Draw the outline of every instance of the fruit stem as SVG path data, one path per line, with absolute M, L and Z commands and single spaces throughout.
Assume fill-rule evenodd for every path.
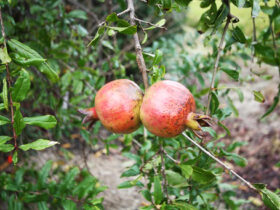
M 95 107 L 90 107 L 92 108 L 83 109 L 79 109 L 78 111 L 83 114 L 86 115 L 83 120 L 82 123 L 82 124 L 86 124 L 86 123 L 90 122 L 90 124 L 88 128 L 92 127 L 92 126 L 95 122 L 99 120 L 98 116 L 97 115 Z

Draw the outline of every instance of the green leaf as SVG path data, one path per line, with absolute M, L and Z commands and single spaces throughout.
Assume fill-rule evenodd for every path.
M 71 11 L 71 12 L 67 14 L 67 17 L 73 18 L 77 18 L 85 20 L 87 20 L 87 15 L 85 11 L 79 10 L 75 10 Z
M 0 48 L 0 59 L 2 62 L 0 63 L 4 64 L 7 64 L 11 62 L 11 59 L 9 55 L 8 56 L 7 48 L 3 47 L 5 48 Z
M 3 144 L 4 144 L 8 141 L 12 139 L 12 137 L 8 136 L 0 136 L 0 145 Z
M 234 105 L 232 99 L 229 97 L 227 97 L 227 101 L 229 106 L 233 112 L 236 117 L 238 117 L 239 113 L 237 109 Z
M 264 97 L 260 91 L 253 91 L 254 95 L 255 102 L 256 101 L 262 103 L 266 102 L 265 101 L 265 98 Z
M 22 43 L 17 40 L 13 39 L 11 39 L 7 42 L 8 44 L 8 45 L 12 51 L 20 55 L 20 56 L 28 59 L 33 58 L 38 58 L 43 59 L 41 55 L 37 52 L 28 46 Z
M 122 183 L 118 185 L 118 189 L 122 189 L 129 188 L 134 187 L 132 186 L 144 187 L 143 183 L 142 183 L 139 181 L 133 182 L 135 181 L 124 181 L 126 182 L 122 182 Z
M 118 20 L 119 19 L 116 13 L 113 13 L 109 15 L 106 17 L 106 22 L 114 22 Z
M 141 44 L 145 44 L 147 40 L 148 36 L 148 35 L 145 31 L 144 33 L 144 37 L 141 43 Z
M 219 101 L 217 95 L 213 92 L 211 92 L 211 97 L 212 95 L 210 103 L 210 110 L 212 114 L 214 114 L 218 108 L 219 106 Z
M 152 200 L 151 194 L 149 190 L 145 189 L 141 191 L 141 192 L 143 196 L 146 200 L 151 202 Z
M 176 202 L 171 206 L 178 207 L 175 209 L 179 208 L 179 210 L 196 210 L 198 209 L 193 206 L 185 202 Z
M 8 111 L 9 107 L 8 109 L 8 91 L 6 78 L 4 78 L 3 81 L 3 89 L 2 96 L 5 109 Z
M 253 4 L 252 9 L 252 17 L 257 17 L 258 16 L 260 11 L 260 7 L 259 0 L 252 0 Z
M 126 171 L 122 173 L 121 177 L 126 177 L 135 176 L 139 174 L 140 173 L 139 168 L 137 165 L 133 165 L 131 168 Z
M 19 148 L 25 151 L 32 149 L 37 150 L 42 150 L 44 149 L 55 145 L 59 143 L 55 141 L 51 141 L 43 139 L 39 139 L 31 143 L 26 144 L 19 146 Z
M 13 126 L 17 135 L 17 136 L 21 133 L 25 126 L 25 122 L 24 121 L 19 107 L 17 107 L 14 117 L 14 124 Z
M 216 175 L 214 174 L 210 171 L 200 168 L 196 166 L 193 166 L 193 170 L 192 179 L 202 184 L 209 184 L 215 181 L 216 181 Z
M 6 109 L 5 108 L 4 103 L 0 103 L 0 110 Z
M 131 35 L 136 33 L 137 31 L 137 26 L 135 25 L 129 25 L 131 26 L 123 27 L 115 27 L 107 26 L 107 28 L 109 28 L 115 31 L 117 31 L 123 34 L 129 34 Z
M 52 162 L 53 164 L 52 160 L 48 160 L 46 163 L 39 172 L 38 180 L 37 180 L 39 185 L 42 186 L 45 182 L 46 184 L 46 181 L 52 166 Z
M 228 159 L 232 160 L 238 165 L 242 167 L 245 167 L 247 164 L 247 160 L 244 158 L 235 153 L 226 152 L 225 150 L 221 149 L 219 150 L 221 150 L 221 154 L 227 156 L 228 158 Z
M 233 31 L 232 34 L 234 39 L 239 42 L 242 43 L 246 43 L 246 38 L 244 34 L 241 29 L 237 26 L 236 26 Z
M 190 165 L 182 164 L 181 163 L 180 167 L 182 171 L 182 172 L 186 179 L 187 178 L 188 179 L 192 174 L 193 173 L 193 169 Z
M 47 76 L 50 81 L 53 82 L 53 83 L 58 81 L 59 79 L 58 73 L 52 68 L 48 62 L 43 62 L 45 63 L 42 63 L 38 65 L 37 66 L 40 71 Z
M 162 7 L 163 5 L 163 10 L 167 10 L 171 9 L 172 4 L 172 0 L 163 0 L 163 2 L 162 0 L 163 4 Z
M 75 202 L 74 201 L 65 199 L 65 200 L 62 201 L 62 206 L 64 210 L 77 210 L 77 206 Z
M 185 187 L 189 186 L 188 182 L 187 182 L 186 178 L 185 178 L 178 173 L 170 170 L 166 170 L 165 173 L 166 171 L 166 178 L 168 182 L 169 185 L 174 187 L 177 188 Z
M 12 159 L 13 163 L 16 164 L 17 164 L 18 160 L 18 153 L 16 150 L 13 154 Z
M 90 42 L 87 46 L 88 47 L 92 45 L 95 46 L 98 42 L 102 35 L 104 34 L 105 30 L 105 26 L 101 26 L 101 28 L 100 26 L 96 34 L 95 35 L 95 36 Z
M 20 102 L 25 99 L 28 92 L 30 88 L 30 78 L 28 72 L 23 69 L 22 69 L 20 73 L 20 75 L 17 79 L 13 88 L 12 89 L 12 98 L 14 102 Z
M 29 125 L 33 125 L 41 127 L 45 129 L 49 129 L 55 127 L 57 123 L 57 121 L 55 117 L 51 115 L 43 115 L 45 116 L 28 117 L 26 117 L 23 119 L 25 123 Z
M 233 79 L 237 81 L 239 80 L 239 72 L 237 70 L 229 69 L 231 68 L 221 67 L 221 70 L 224 72 Z
M 24 67 L 32 65 L 36 66 L 46 61 L 46 59 L 34 57 L 32 58 L 27 58 L 23 57 L 16 53 L 11 53 L 11 57 L 12 59 L 15 63 Z
M 28 46 L 16 40 L 12 39 L 8 41 L 8 44 L 12 51 L 13 51 L 22 57 L 29 59 L 43 59 L 41 55 L 37 52 Z M 59 78 L 57 72 L 54 71 L 51 67 L 48 62 L 42 62 L 44 63 L 39 63 L 35 66 L 44 74 L 53 82 L 59 81 L 58 80 Z
M 153 60 L 153 64 L 151 65 L 155 65 L 159 64 L 163 56 L 163 52 L 160 50 L 156 50 L 156 52 Z
M 150 27 L 146 28 L 143 29 L 145 30 L 151 30 L 156 28 L 161 27 L 166 23 L 166 19 L 161 19 L 161 20 L 157 22 L 157 23 Z
M 266 112 L 261 118 L 262 119 L 269 115 L 269 114 L 273 112 L 273 111 L 276 107 L 279 101 L 280 95 L 280 88 L 278 88 L 278 92 L 276 96 L 274 98 L 273 104 L 270 106 Z
M 280 199 L 279 195 L 271 191 L 266 188 L 266 185 L 262 184 L 253 184 L 255 188 L 259 190 L 262 197 L 262 199 L 264 203 L 269 209 L 274 210 L 279 210 L 280 208 Z
M 13 150 L 14 148 L 15 147 L 11 144 L 1 144 L 0 147 L 0 151 L 3 152 L 9 152 Z
M 158 175 L 154 176 L 154 200 L 155 204 L 160 204 L 163 198 L 163 192 L 162 192 L 160 179 Z
M 10 123 L 10 120 L 9 119 L 5 117 L 0 115 L 0 126 L 3 125 Z

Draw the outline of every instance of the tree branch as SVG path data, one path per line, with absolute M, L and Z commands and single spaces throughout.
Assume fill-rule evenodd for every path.
M 243 178 L 234 171 L 228 166 L 204 148 L 195 141 L 188 136 L 184 131 L 183 133 L 181 134 L 185 137 L 201 150 L 203 152 L 207 155 L 213 159 L 218 163 L 223 166 L 223 167 L 229 171 L 236 177 L 240 180 L 250 188 L 253 190 L 258 191 L 251 183 Z
M 229 14 L 228 12 L 226 23 L 224 27 L 221 39 L 219 44 L 217 56 L 215 61 L 214 70 L 212 76 L 212 78 L 209 90 L 208 97 L 207 105 L 206 110 L 206 115 L 210 114 L 209 113 L 210 104 L 212 95 L 211 96 L 212 91 L 214 88 L 214 84 L 216 75 L 218 68 L 220 58 L 222 50 L 223 50 L 223 46 L 225 37 L 229 24 L 234 17 L 234 22 L 238 22 L 238 18 L 237 18 L 230 13 L 230 5 L 228 0 L 224 0 L 223 3 L 228 7 L 229 11 Z
M 5 63 L 7 74 L 7 78 L 9 94 L 10 103 L 11 115 L 11 122 L 13 134 L 14 144 L 15 149 L 17 149 L 17 140 L 16 142 L 17 137 L 14 126 L 14 115 L 13 102 L 10 90 L 11 90 L 11 84 L 12 82 L 9 70 L 8 62 L 6 65 Z M 7 48 L 6 41 L 6 37 L 5 32 L 4 25 L 2 17 L 2 13 L 1 8 L 0 6 L 0 17 L 1 29 L 3 40 L 3 42 L 4 48 L 8 49 Z
M 161 28 L 162 29 L 167 30 L 167 28 L 162 26 L 157 26 L 157 25 L 147 21 L 143 20 L 140 19 L 135 17 L 134 19 L 139 22 L 140 22 L 153 26 L 157 28 Z
M 136 59 L 138 66 L 138 67 L 142 74 L 143 81 L 145 88 L 146 89 L 147 89 L 149 85 L 148 83 L 148 79 L 146 65 L 142 54 L 142 50 L 139 39 L 138 33 L 137 32 L 133 35 L 135 47 L 136 53 Z M 133 0 L 127 0 L 128 6 L 129 12 L 130 10 L 130 23 L 133 25 L 135 25 L 135 11 L 134 7 Z

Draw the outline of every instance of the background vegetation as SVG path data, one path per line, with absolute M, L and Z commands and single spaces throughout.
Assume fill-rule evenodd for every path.
M 94 177 L 88 165 L 88 155 L 103 150 L 110 156 L 114 150 L 120 151 L 124 157 L 132 160 L 131 164 L 122 172 L 121 177 L 126 178 L 119 186 L 119 190 L 133 187 L 138 189 L 139 197 L 146 199 L 139 209 L 225 209 L 256 208 L 264 205 L 272 209 L 280 209 L 279 181 L 271 192 L 264 184 L 251 185 L 257 181 L 232 183 L 234 171 L 225 170 L 186 138 L 190 137 L 233 168 L 246 166 L 248 160 L 238 153 L 248 142 L 230 138 L 232 127 L 226 127 L 225 119 L 239 116 L 239 111 L 235 104 L 244 101 L 244 90 L 240 86 L 254 81 L 259 82 L 267 80 L 274 81 L 280 68 L 280 10 L 278 1 L 236 0 L 226 1 L 154 0 L 134 2 L 135 12 L 134 25 L 131 19 L 131 9 L 124 0 L 93 1 L 89 0 L 79 1 L 72 0 L 24 1 L 10 0 L 1 2 L 2 30 L 0 56 L 1 61 L 0 72 L 1 89 L 0 106 L 0 149 L 3 153 L 0 178 L 0 201 L 4 209 L 103 209 L 103 195 L 106 200 L 106 187 L 98 181 L 99 177 Z M 189 131 L 175 138 L 169 139 L 161 139 L 147 132 L 143 127 L 131 134 L 123 135 L 112 134 L 104 130 L 100 123 L 96 123 L 91 131 L 81 125 L 81 116 L 76 110 L 93 106 L 95 93 L 106 83 L 114 79 L 127 78 L 134 80 L 144 89 L 142 78 L 136 62 L 135 44 L 133 36 L 139 35 L 148 74 L 150 84 L 165 78 L 179 81 L 190 89 L 196 100 L 198 111 L 210 114 L 218 125 L 213 128 L 204 128 L 204 137 L 202 141 Z M 279 107 L 280 87 L 279 85 L 265 111 L 258 116 L 263 124 L 269 123 L 269 117 L 279 122 Z M 36 161 L 47 147 L 46 153 L 63 156 L 64 163 L 49 161 L 50 156 L 44 156 L 44 167 Z M 251 89 L 249 91 L 259 103 L 264 103 L 265 98 L 259 90 Z M 269 65 L 274 73 L 254 70 L 256 63 Z M 69 162 L 78 157 L 72 154 L 80 154 L 81 160 L 76 165 Z M 240 193 L 240 188 L 245 183 L 247 193 Z M 273 159 L 272 166 L 278 168 L 280 162 Z M 250 205 L 248 196 L 255 196 Z M 261 196 L 263 203 L 258 199 L 257 194 Z

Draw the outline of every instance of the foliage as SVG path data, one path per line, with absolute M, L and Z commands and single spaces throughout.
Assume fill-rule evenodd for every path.
M 80 171 L 76 166 L 66 172 L 59 167 L 54 168 L 53 161 L 49 161 L 39 170 L 27 167 L 22 167 L 17 170 L 15 174 L 2 173 L 0 176 L 1 199 L 6 201 L 6 207 L 9 209 L 16 209 L 31 208 L 35 203 L 36 208 L 41 209 L 78 209 L 78 208 L 99 210 L 104 209 L 102 205 L 103 197 L 98 198 L 97 195 L 106 189 L 106 187 L 102 186 L 98 183 L 97 179 L 92 176 L 85 170 Z
M 137 4 L 139 17 L 145 20 L 152 16 L 150 22 L 136 21 L 137 25 L 131 25 L 128 17 L 124 14 L 120 15 L 102 1 L 94 1 L 94 7 L 87 9 L 84 1 L 68 1 L 77 3 L 72 4 L 59 0 L 23 2 L 12 0 L 1 4 L 7 41 L 7 47 L 0 48 L 0 79 L 2 89 L 0 127 L 0 151 L 13 154 L 13 162 L 24 161 L 24 151 L 31 149 L 40 150 L 56 144 L 68 142 L 77 132 L 90 147 L 103 143 L 109 155 L 110 148 L 116 148 L 119 144 L 114 140 L 123 139 L 122 150 L 124 156 L 133 160 L 134 164 L 122 173 L 122 177 L 131 177 L 130 181 L 123 182 L 118 188 L 138 187 L 149 204 L 141 209 L 214 209 L 217 202 L 223 202 L 228 209 L 236 209 L 249 201 L 238 198 L 236 191 L 237 186 L 223 182 L 223 169 L 217 166 L 214 160 L 195 147 L 182 135 L 172 139 L 161 139 L 147 132 L 143 127 L 131 134 L 123 135 L 109 134 L 103 140 L 99 135 L 102 126 L 98 122 L 92 131 L 85 130 L 80 123 L 81 119 L 76 110 L 80 108 L 93 106 L 94 94 L 108 81 L 120 78 L 129 78 L 141 83 L 140 75 L 135 60 L 133 34 L 138 33 L 144 47 L 143 52 L 151 84 L 164 78 L 176 79 L 188 87 L 195 97 L 198 109 L 204 112 L 207 108 L 202 100 L 211 94 L 210 114 L 225 131 L 218 133 L 211 128 L 203 128 L 212 138 L 206 142 L 198 138 L 191 132 L 186 133 L 216 156 L 241 167 L 245 167 L 247 163 L 245 158 L 235 153 L 236 148 L 244 146 L 244 142 L 233 141 L 229 146 L 220 141 L 225 135 L 230 135 L 230 130 L 223 124 L 224 120 L 233 115 L 238 116 L 238 111 L 231 98 L 231 93 L 235 91 L 243 102 L 242 91 L 237 87 L 228 87 L 219 80 L 223 73 L 236 82 L 244 83 L 248 79 L 241 77 L 241 68 L 236 59 L 250 61 L 252 56 L 257 58 L 259 63 L 267 63 L 280 69 L 280 55 L 275 46 L 279 45 L 279 5 L 271 5 L 266 2 L 231 0 L 232 4 L 240 8 L 250 8 L 254 19 L 262 12 L 266 14 L 270 24 L 263 30 L 259 32 L 256 40 L 252 37 L 245 36 L 242 28 L 237 25 L 238 17 L 231 17 L 231 22 L 224 38 L 225 45 L 223 49 L 218 48 L 225 22 L 231 13 L 228 1 L 219 4 L 211 0 L 202 1 L 199 8 L 204 11 L 196 27 L 197 31 L 187 32 L 182 29 L 183 19 L 180 14 L 186 13 L 191 0 L 151 0 Z M 98 181 L 86 172 L 74 168 L 67 172 L 63 172 L 58 169 L 47 179 L 52 162 L 48 162 L 40 172 L 27 166 L 17 169 L 14 175 L 5 173 L 0 174 L 1 194 L 2 200 L 6 200 L 11 209 L 19 208 L 31 202 L 37 203 L 38 208 L 74 208 L 77 199 L 83 202 L 84 208 L 91 209 L 90 204 L 102 210 L 102 200 L 95 197 L 102 188 L 96 185 Z M 257 189 L 268 207 L 278 209 L 279 203 L 278 195 L 258 185 Z M 208 87 L 213 75 L 213 70 L 219 51 L 221 56 L 213 90 Z M 192 52 L 196 45 L 196 40 L 200 37 L 199 33 L 204 33 L 203 44 L 207 52 Z M 279 103 L 280 87 L 272 105 L 262 117 L 268 116 Z M 126 1 L 112 1 L 120 12 L 126 10 Z M 262 103 L 264 99 L 261 92 L 251 90 L 257 101 Z M 24 141 L 18 146 L 7 143 L 18 136 Z M 14 115 L 12 121 L 10 99 L 13 100 Z M 17 202 L 13 202 L 16 193 L 20 198 Z M 53 175 L 59 176 L 59 181 L 54 182 Z M 12 137 L 11 122 L 16 135 Z M 45 140 L 46 136 L 50 137 L 56 141 Z M 10 79 L 5 65 L 10 69 Z M 80 144 L 75 144 L 76 149 L 81 149 Z M 224 101 L 228 105 L 224 107 L 220 106 Z M 90 187 L 86 187 L 90 183 L 95 183 Z M 48 198 L 50 193 L 54 199 Z M 2 36 L 1 44 L 5 42 Z M 269 75 L 256 75 L 262 77 Z

